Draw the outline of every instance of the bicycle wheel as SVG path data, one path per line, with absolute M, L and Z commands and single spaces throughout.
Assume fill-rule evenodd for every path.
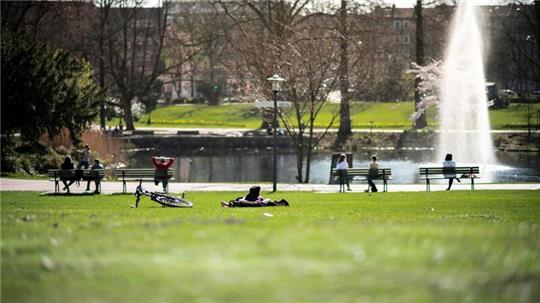
M 155 195 L 151 197 L 153 201 L 166 206 L 175 207 L 189 208 L 193 206 L 192 202 L 183 199 L 178 197 L 173 197 L 161 195 Z

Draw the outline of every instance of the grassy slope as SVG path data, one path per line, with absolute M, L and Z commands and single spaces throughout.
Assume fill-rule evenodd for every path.
M 342 302 L 531 302 L 540 300 L 540 197 L 537 191 L 489 191 L 457 192 L 357 194 L 278 193 L 275 197 L 286 197 L 293 205 L 288 208 L 222 209 L 216 201 L 238 196 L 242 193 L 188 193 L 187 197 L 195 203 L 194 209 L 163 209 L 146 198 L 139 209 L 130 208 L 133 196 L 39 196 L 35 193 L 1 193 L 2 239 L 2 302 Z M 52 261 L 47 270 L 43 265 L 46 258 Z M 264 216 L 265 211 L 275 217 Z
M 256 128 L 260 126 L 261 120 L 260 114 L 253 110 L 253 105 L 249 104 L 230 105 L 211 107 L 204 105 L 196 105 L 161 107 L 155 110 L 152 114 L 153 127 L 221 127 L 244 128 Z M 373 127 L 386 128 L 411 128 L 410 116 L 414 108 L 413 102 L 404 102 L 400 103 L 354 103 L 351 109 L 353 128 L 368 128 L 373 120 Z M 497 129 L 512 128 L 527 128 L 527 109 L 526 105 L 513 104 L 507 109 L 490 111 L 491 123 L 493 128 Z M 330 104 L 320 115 L 317 126 L 322 127 L 327 125 L 331 118 L 332 114 L 339 111 L 339 104 Z M 428 121 L 430 125 L 434 125 L 436 121 L 435 117 L 436 111 L 431 108 L 428 112 Z M 536 111 L 540 109 L 540 104 L 531 105 L 532 123 L 536 120 Z M 148 119 L 147 114 L 139 121 L 138 126 L 145 126 Z

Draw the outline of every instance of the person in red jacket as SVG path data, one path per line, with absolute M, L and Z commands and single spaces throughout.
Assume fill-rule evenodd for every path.
M 162 183 L 164 192 L 167 192 L 168 184 L 168 171 L 169 167 L 173 164 L 174 160 L 174 158 L 166 157 L 152 157 L 152 161 L 156 169 L 155 173 L 154 182 L 155 180 L 155 185 L 158 185 L 161 180 Z

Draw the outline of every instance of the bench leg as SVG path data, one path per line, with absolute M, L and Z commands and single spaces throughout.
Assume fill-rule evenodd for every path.
M 387 189 L 387 181 L 385 178 L 383 181 L 383 191 L 385 192 L 389 191 Z
M 123 181 L 123 193 L 125 194 L 127 191 L 126 181 L 124 179 Z
M 430 179 L 426 179 L 426 191 L 430 191 Z
M 471 190 L 474 190 L 474 178 L 471 178 Z
M 55 180 L 55 194 L 58 194 L 60 192 L 59 185 L 59 181 L 57 180 Z

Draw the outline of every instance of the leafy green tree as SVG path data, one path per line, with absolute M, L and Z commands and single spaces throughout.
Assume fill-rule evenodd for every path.
M 101 96 L 101 91 L 94 81 L 92 68 L 87 61 L 75 57 L 65 50 L 51 50 L 43 43 L 35 41 L 30 34 L 22 31 L 15 33 L 3 29 L 2 34 L 1 56 L 2 84 L 2 119 L 1 124 L 3 133 L 7 138 L 16 133 L 20 133 L 21 139 L 27 142 L 37 142 L 40 136 L 46 132 L 51 138 L 60 133 L 64 128 L 69 130 L 71 138 L 76 145 L 79 141 L 79 135 L 96 117 Z

